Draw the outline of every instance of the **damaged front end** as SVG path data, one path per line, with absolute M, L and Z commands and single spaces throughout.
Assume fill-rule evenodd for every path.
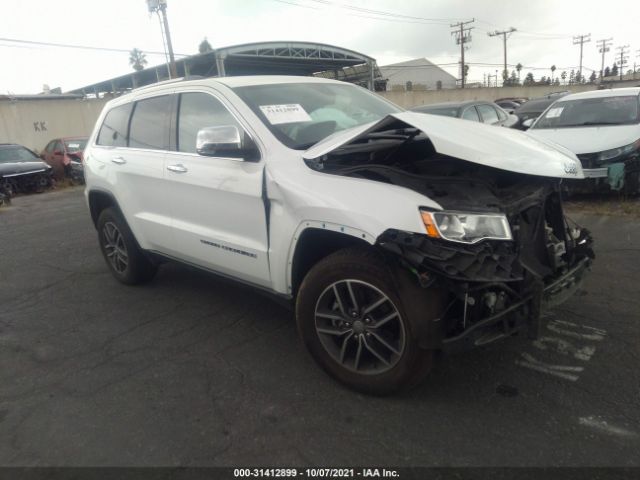
M 441 150 L 451 153 L 452 149 L 437 147 L 443 144 L 407 122 L 392 122 L 383 129 L 374 129 L 316 158 L 306 160 L 310 167 L 326 173 L 355 177 L 398 185 L 418 192 L 441 206 L 442 210 L 420 208 L 425 227 L 424 234 L 390 229 L 378 237 L 376 244 L 393 260 L 412 273 L 423 288 L 437 288 L 445 294 L 444 310 L 428 329 L 431 333 L 427 346 L 452 351 L 485 344 L 526 329 L 532 337 L 538 337 L 541 326 L 541 311 L 564 301 L 576 291 L 594 257 L 591 234 L 565 217 L 561 199 L 561 178 L 522 173 L 444 154 Z

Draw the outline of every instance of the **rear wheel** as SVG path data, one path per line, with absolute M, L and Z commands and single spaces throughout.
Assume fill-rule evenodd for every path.
M 148 282 L 156 275 L 157 268 L 144 254 L 138 246 L 132 233 L 121 214 L 115 208 L 107 208 L 101 212 L 97 224 L 100 247 L 108 267 L 115 278 L 122 283 L 132 285 Z
M 350 387 L 361 392 L 375 394 L 388 394 L 418 382 L 431 370 L 434 351 L 420 348 L 413 327 L 414 323 L 406 313 L 414 309 L 404 307 L 411 299 L 407 294 L 398 288 L 390 269 L 374 250 L 349 248 L 333 254 L 319 262 L 308 274 L 301 285 L 296 305 L 296 314 L 299 331 L 303 340 L 316 362 L 333 377 Z

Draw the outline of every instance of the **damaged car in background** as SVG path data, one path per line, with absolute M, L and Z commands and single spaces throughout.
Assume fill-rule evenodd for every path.
M 630 195 L 640 194 L 640 88 L 635 87 L 593 91 L 567 95 L 554 102 L 535 122 L 528 132 L 532 136 L 556 142 L 575 153 L 581 161 L 586 181 L 575 182 L 569 181 L 566 185 L 570 192 L 600 192 L 615 191 Z
M 41 192 L 53 185 L 52 168 L 44 162 L 32 151 L 23 146 L 15 144 L 0 144 L 0 191 L 5 197 L 9 199 L 16 193 Z
M 565 216 L 560 191 L 562 181 L 584 178 L 577 156 L 558 145 L 516 131 L 453 118 L 404 111 L 361 87 L 321 78 L 246 76 L 184 81 L 140 89 L 106 104 L 85 152 L 86 196 L 106 264 L 117 281 L 133 285 L 151 280 L 163 260 L 179 261 L 265 289 L 294 304 L 299 334 L 316 362 L 337 380 L 363 393 L 384 394 L 418 383 L 432 368 L 435 352 L 475 348 L 521 332 L 537 337 L 543 325 L 542 311 L 568 299 L 579 287 L 594 258 L 591 234 Z M 144 112 L 151 108 L 167 114 L 156 125 L 177 142 L 159 145 L 156 153 L 135 149 L 152 126 Z M 155 154 L 167 172 L 142 176 L 140 165 L 148 165 Z

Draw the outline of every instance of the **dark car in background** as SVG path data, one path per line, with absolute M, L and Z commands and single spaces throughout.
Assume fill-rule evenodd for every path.
M 570 93 L 565 91 L 563 92 L 555 92 L 542 97 L 532 99 L 523 104 L 514 111 L 514 115 L 518 118 L 518 121 L 514 128 L 522 130 L 527 130 L 535 120 L 537 118 L 553 103 L 560 98 L 569 94 Z
M 511 127 L 517 123 L 518 119 L 513 115 L 511 115 L 494 103 L 483 101 L 466 101 L 464 102 L 450 102 L 426 105 L 411 108 L 412 111 L 437 115 L 459 118 L 498 126 Z
M 521 104 L 513 100 L 496 100 L 494 103 L 499 106 L 507 112 L 507 113 L 512 114 L 516 109 L 520 107 Z
M 83 152 L 87 142 L 87 137 L 65 137 L 51 140 L 47 145 L 40 155 L 43 160 L 52 167 L 56 178 L 60 179 L 66 177 L 79 180 L 83 179 Z
M 0 191 L 5 197 L 9 198 L 16 193 L 36 192 L 40 192 L 53 184 L 52 172 L 53 168 L 41 160 L 34 152 L 23 146 L 15 144 L 0 144 Z

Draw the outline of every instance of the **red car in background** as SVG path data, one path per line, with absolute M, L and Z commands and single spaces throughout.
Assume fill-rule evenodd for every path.
M 52 167 L 56 178 L 71 177 L 75 177 L 82 173 L 83 152 L 88 139 L 87 137 L 68 137 L 51 140 L 47 145 L 40 155 L 43 160 Z

